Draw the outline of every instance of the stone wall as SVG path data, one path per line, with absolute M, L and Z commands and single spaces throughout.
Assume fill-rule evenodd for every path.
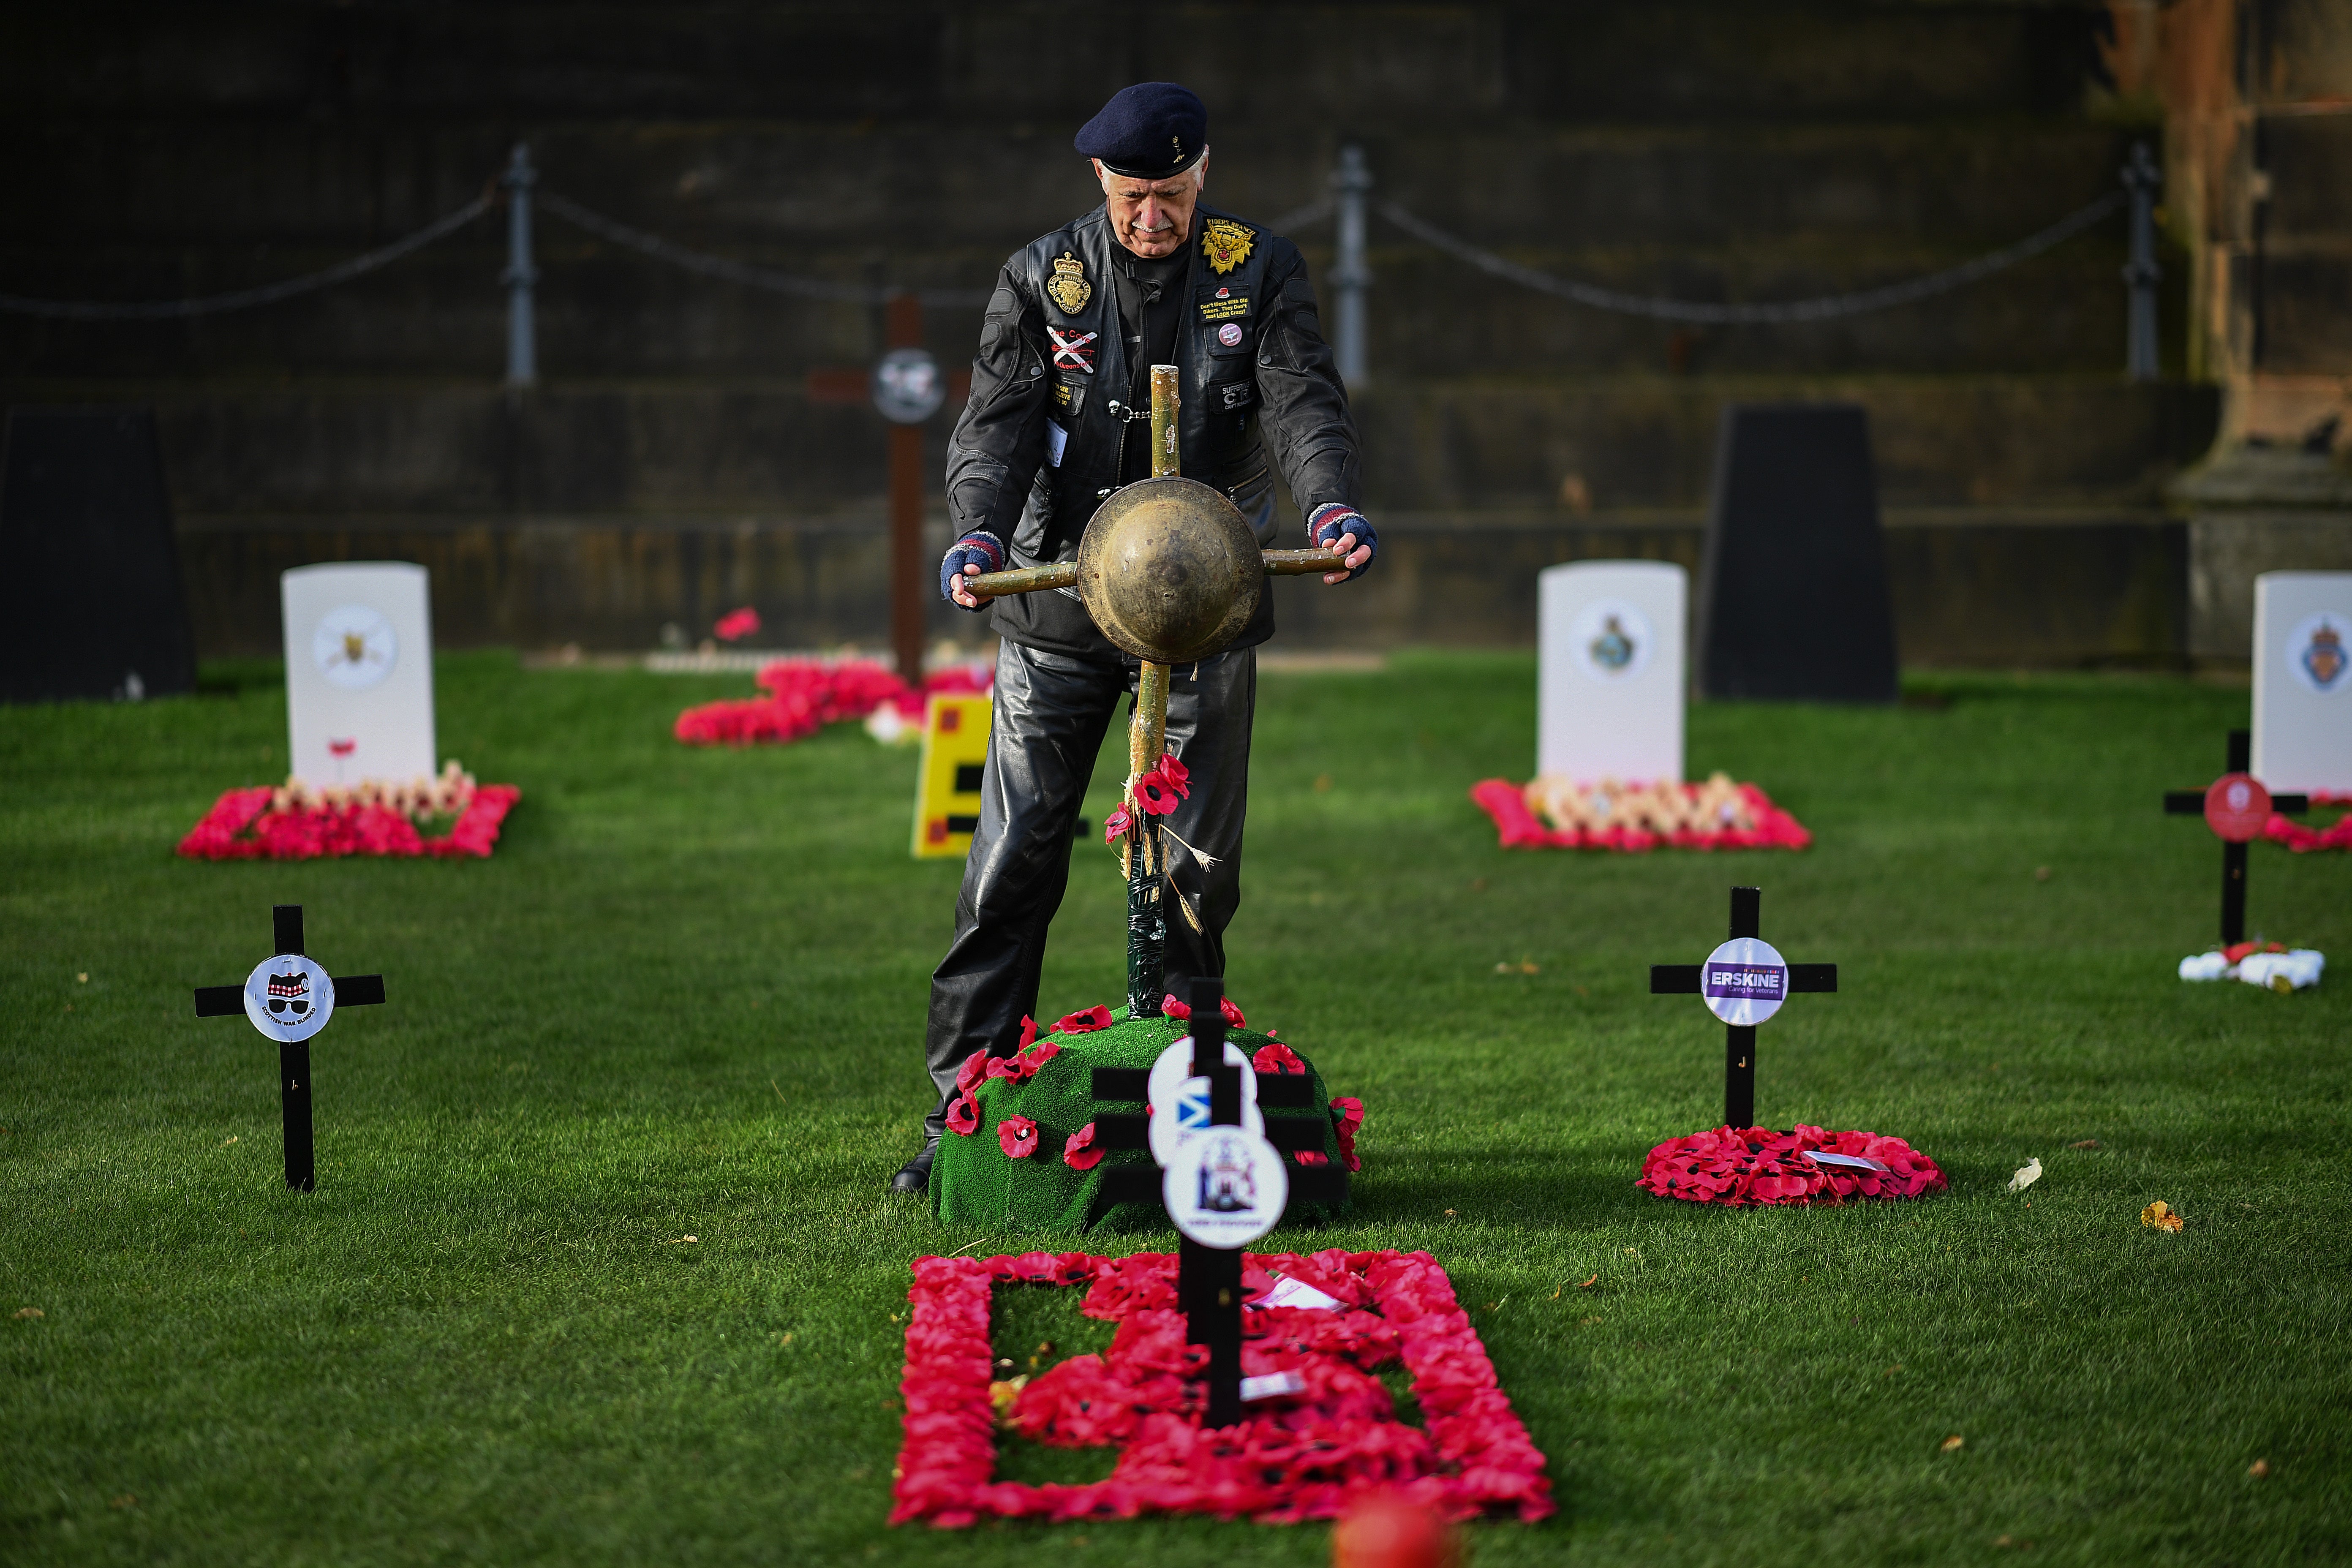
M 1096 199 L 1067 136 L 1113 88 L 1147 76 L 1187 80 L 1212 106 L 1212 200 L 1263 220 L 1316 199 L 1341 142 L 1364 145 L 1381 196 L 1523 262 L 1620 289 L 1702 300 L 1798 298 L 1910 278 L 2003 245 L 2108 191 L 2128 144 L 2156 129 L 2114 79 L 2101 13 L 2072 5 L 1773 3 L 1108 5 L 1023 4 L 450 5 L 365 1 L 319 9 L 225 0 L 0 14 L 0 114 L 14 148 L 0 218 L 0 290 L 48 297 L 174 297 L 274 280 L 385 242 L 468 200 L 526 137 L 549 188 L 685 244 L 776 268 L 867 284 L 983 287 L 1006 251 Z M 304 560 L 390 555 L 435 564 L 444 641 L 629 647 L 750 601 L 785 642 L 883 639 L 882 432 L 865 410 L 811 396 L 811 375 L 868 363 L 883 343 L 879 310 L 787 298 L 678 272 L 541 217 L 539 389 L 501 392 L 503 240 L 496 216 L 369 279 L 263 310 L 181 322 L 88 325 L 0 316 L 0 396 L 13 403 L 138 402 L 157 407 L 207 650 L 274 646 L 275 570 Z M 1687 329 L 1593 310 L 1496 282 L 1374 224 L 1370 378 L 1358 389 L 1370 505 L 1392 544 L 1381 572 L 1338 595 L 1285 584 L 1286 639 L 1349 645 L 1531 638 L 1532 570 L 1593 552 L 1695 550 L 1719 408 L 1734 400 L 1843 399 L 1869 408 L 1890 524 L 1905 658 L 1914 663 L 2158 663 L 2187 657 L 2188 554 L 2162 488 L 2209 445 L 2218 409 L 2205 388 L 2123 384 L 2122 225 L 2113 221 L 2024 266 L 1930 303 L 1806 327 Z M 2168 250 L 2166 355 L 2181 363 L 2194 268 Z M 931 310 L 928 342 L 950 364 L 969 354 L 977 310 Z M 1330 262 L 1328 223 L 1297 235 L 1318 276 Z

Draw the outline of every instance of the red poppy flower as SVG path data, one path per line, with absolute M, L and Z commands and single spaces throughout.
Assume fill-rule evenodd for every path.
M 956 1086 L 961 1094 L 971 1096 L 988 1076 L 989 1055 L 983 1048 L 969 1056 L 957 1072 Z
M 1137 808 L 1147 815 L 1159 816 L 1172 812 L 1185 795 L 1155 772 L 1139 777 L 1134 785 L 1133 797 Z
M 1022 1028 L 1015 1050 L 1024 1050 L 1034 1044 L 1037 1037 L 1037 1026 L 1033 1017 L 1024 1015 L 1022 1019 Z
M 1016 1086 L 1025 1082 L 1034 1075 L 1037 1064 L 1017 1053 L 1011 1056 L 992 1058 L 987 1064 L 986 1076 L 992 1079 L 999 1079 L 1008 1080 Z
M 1164 752 L 1154 771 L 1181 797 L 1189 795 L 1189 770 L 1177 755 Z
M 948 1129 L 962 1136 L 971 1136 L 979 1126 L 979 1116 L 976 1102 L 968 1096 L 960 1096 L 951 1102 L 945 1114 L 945 1121 Z
M 1115 844 L 1118 838 L 1129 831 L 1132 822 L 1132 816 L 1123 805 L 1113 810 L 1106 818 L 1104 840 L 1107 845 Z
M 1032 1074 L 1062 1051 L 1063 1047 L 1056 1043 L 1046 1041 L 1034 1046 L 1026 1052 L 1024 1058 L 1027 1061 Z
M 1192 1008 L 1171 993 L 1164 996 L 1161 1008 L 1162 1016 L 1180 1021 L 1189 1021 L 1192 1016 Z M 1220 999 L 1220 1011 L 1228 1026 L 1238 1028 L 1245 1026 L 1245 1017 L 1229 996 Z
M 1365 1120 L 1361 1100 L 1354 1097 L 1339 1097 L 1331 1101 L 1341 1162 L 1350 1173 L 1361 1170 L 1361 1160 L 1354 1152 L 1356 1137 Z
M 1091 1121 L 1066 1141 L 1064 1162 L 1072 1169 L 1082 1172 L 1089 1170 L 1101 1161 L 1107 1151 L 1095 1145 L 1095 1124 Z
M 1289 1047 L 1278 1041 L 1272 1041 L 1257 1050 L 1253 1058 L 1253 1069 L 1258 1073 L 1286 1074 L 1303 1073 L 1306 1069 L 1304 1062 Z
M 714 626 L 713 636 L 719 641 L 733 641 L 760 632 L 761 623 L 756 610 L 750 606 L 744 606 L 721 616 Z
M 1311 1151 L 1302 1150 L 1294 1152 L 1293 1156 L 1296 1163 L 1302 1166 L 1322 1166 L 1328 1163 L 1328 1156 L 1318 1151 Z
M 1001 1148 L 1008 1158 L 1024 1158 L 1034 1152 L 1039 1142 L 1037 1124 L 1031 1119 L 1013 1114 L 1000 1121 L 998 1130 Z
M 1056 1021 L 1052 1032 L 1057 1034 L 1079 1034 L 1108 1029 L 1113 1025 L 1108 1005 L 1098 1005 L 1067 1016 Z

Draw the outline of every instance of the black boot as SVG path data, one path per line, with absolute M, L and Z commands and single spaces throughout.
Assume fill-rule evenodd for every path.
M 891 1178 L 889 1185 L 893 1192 L 919 1195 L 927 1193 L 929 1175 L 939 1146 L 939 1135 L 935 1133 L 929 1136 L 918 1154 L 904 1164 Z

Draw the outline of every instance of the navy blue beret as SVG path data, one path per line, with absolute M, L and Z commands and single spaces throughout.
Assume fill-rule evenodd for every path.
M 1148 82 L 1129 86 L 1112 97 L 1098 113 L 1076 132 L 1073 144 L 1081 155 L 1099 160 L 1114 174 L 1155 181 L 1171 177 L 1187 168 L 1206 148 L 1206 110 L 1201 100 L 1188 89 L 1171 82 Z

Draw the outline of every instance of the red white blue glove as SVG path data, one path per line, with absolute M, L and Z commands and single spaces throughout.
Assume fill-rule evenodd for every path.
M 1354 535 L 1355 547 L 1368 549 L 1371 552 L 1362 564 L 1349 571 L 1343 581 L 1350 581 L 1367 572 L 1377 559 L 1378 542 L 1373 530 L 1360 513 L 1342 503 L 1328 502 L 1317 508 L 1307 521 L 1307 533 L 1317 548 L 1327 548 L 1347 535 Z
M 977 564 L 983 573 L 993 573 L 1003 569 L 1005 552 L 1003 542 L 993 534 L 982 531 L 974 531 L 961 537 L 943 556 L 940 575 L 940 594 L 950 603 L 956 603 L 951 585 L 962 578 L 966 564 Z M 981 605 L 968 606 L 958 604 L 958 607 L 975 613 L 987 606 L 984 599 Z

